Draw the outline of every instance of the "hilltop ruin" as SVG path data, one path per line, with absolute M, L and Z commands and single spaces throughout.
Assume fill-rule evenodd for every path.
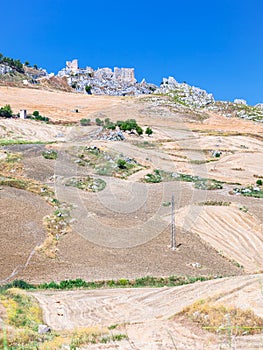
M 76 89 L 78 91 L 87 91 L 85 87 L 89 86 L 88 93 L 98 94 L 121 95 L 129 95 L 148 94 L 152 92 L 156 89 L 156 86 L 152 84 L 147 84 L 144 80 L 139 84 L 135 78 L 134 68 L 123 68 L 115 67 L 113 69 L 106 67 L 95 70 L 89 66 L 85 68 L 79 68 L 78 61 L 79 60 L 75 59 L 71 61 L 66 61 L 66 67 L 58 72 L 58 77 L 66 77 L 69 85 Z

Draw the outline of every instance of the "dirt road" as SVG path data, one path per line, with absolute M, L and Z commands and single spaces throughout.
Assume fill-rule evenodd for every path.
M 263 316 L 262 287 L 263 275 L 251 275 L 201 282 L 184 286 L 168 288 L 111 289 L 105 290 L 55 291 L 35 292 L 31 293 L 36 297 L 44 311 L 44 321 L 55 330 L 72 329 L 78 327 L 88 327 L 96 325 L 103 326 L 109 326 L 114 324 L 123 325 L 119 327 L 129 335 L 130 343 L 121 344 L 119 349 L 175 349 L 174 345 L 179 349 L 218 349 L 221 344 L 221 349 L 227 349 L 227 339 L 222 338 L 218 335 L 212 335 L 195 327 L 184 320 L 174 316 L 187 306 L 198 300 L 210 297 L 220 304 L 235 306 L 244 309 L 252 309 L 258 316 Z M 250 337 L 240 337 L 235 340 L 239 346 L 235 349 L 256 349 L 261 343 L 262 335 Z M 128 347 L 132 343 L 135 347 Z

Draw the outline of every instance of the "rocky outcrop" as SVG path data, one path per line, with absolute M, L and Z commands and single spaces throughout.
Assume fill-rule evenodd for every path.
M 122 96 L 129 95 L 150 94 L 158 87 L 153 84 L 149 84 L 144 81 L 138 84 L 135 78 L 134 68 L 121 68 L 115 67 L 113 71 L 111 68 L 100 68 L 96 70 L 88 66 L 85 68 L 78 68 L 78 60 L 66 61 L 66 67 L 58 72 L 58 77 L 66 77 L 69 85 L 80 92 L 85 92 L 89 94 L 108 95 L 116 95 Z
M 243 99 L 235 99 L 234 102 L 236 104 L 247 105 L 247 101 Z
M 179 83 L 172 77 L 164 78 L 159 88 L 154 92 L 160 94 L 158 93 L 166 94 L 174 98 L 176 102 L 189 107 L 198 108 L 202 108 L 214 103 L 214 98 L 212 94 L 205 91 L 197 87 L 191 86 L 186 83 Z
M 3 64 L 0 64 L 0 75 L 3 75 L 9 73 L 13 71 L 13 69 L 7 65 Z

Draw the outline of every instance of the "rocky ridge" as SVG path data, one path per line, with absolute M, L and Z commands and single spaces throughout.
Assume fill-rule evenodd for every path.
M 202 108 L 212 104 L 215 102 L 213 95 L 211 93 L 207 93 L 206 91 L 194 86 L 191 86 L 186 83 L 178 83 L 173 76 L 168 78 L 164 78 L 159 88 L 154 92 L 160 94 L 166 94 L 172 98 L 179 103 L 188 107 L 198 108 Z

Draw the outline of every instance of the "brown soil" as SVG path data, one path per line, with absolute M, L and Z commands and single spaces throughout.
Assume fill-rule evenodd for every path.
M 38 253 L 33 256 L 26 270 L 16 276 L 35 282 L 54 279 L 59 280 L 67 278 L 100 279 L 127 277 L 131 278 L 146 275 L 167 275 L 178 274 L 201 275 L 230 275 L 243 273 L 242 269 L 236 267 L 230 260 L 234 259 L 246 267 L 249 256 L 257 253 L 258 240 L 262 241 L 260 228 L 254 231 L 254 221 L 246 220 L 246 214 L 240 211 L 234 219 L 234 211 L 226 215 L 225 220 L 219 220 L 223 208 L 215 206 L 213 216 L 210 209 L 195 215 L 192 227 L 181 227 L 179 222 L 177 226 L 177 242 L 179 246 L 178 251 L 171 251 L 169 222 L 171 207 L 165 207 L 162 203 L 171 201 L 171 192 L 176 194 L 176 211 L 184 212 L 191 205 L 208 200 L 219 200 L 235 202 L 240 206 L 246 206 L 258 222 L 262 222 L 261 200 L 228 195 L 232 186 L 224 185 L 224 189 L 216 191 L 204 191 L 194 189 L 191 183 L 172 182 L 159 184 L 145 184 L 141 182 L 146 173 L 158 168 L 173 172 L 180 172 L 234 182 L 247 183 L 255 183 L 255 174 L 261 175 L 259 166 L 262 153 L 262 141 L 257 137 L 263 130 L 262 125 L 234 118 L 229 119 L 212 114 L 209 119 L 198 121 L 165 107 L 154 106 L 142 98 L 97 96 L 90 96 L 71 93 L 0 87 L 0 105 L 10 103 L 13 109 L 25 108 L 30 112 L 36 110 L 54 120 L 75 121 L 88 116 L 93 118 L 98 115 L 108 117 L 113 120 L 135 118 L 142 126 L 151 125 L 155 131 L 152 137 L 127 135 L 127 142 L 113 142 L 93 140 L 97 127 L 79 127 L 55 125 L 35 122 L 28 120 L 2 120 L 1 137 L 16 140 L 58 141 L 52 145 L 20 145 L 5 147 L 8 152 L 21 152 L 24 169 L 24 175 L 45 183 L 54 188 L 59 199 L 73 205 L 71 215 L 76 221 L 72 226 L 73 232 L 60 239 L 58 246 L 59 251 L 56 259 L 51 260 Z M 148 168 L 132 175 L 126 180 L 100 176 L 107 184 L 105 190 L 95 194 L 64 186 L 66 179 L 76 175 L 92 175 L 95 170 L 91 167 L 78 167 L 70 155 L 75 146 L 95 145 L 110 152 L 116 152 L 135 159 Z M 229 238 L 233 246 L 241 231 L 244 237 L 248 232 L 259 232 L 251 237 L 251 248 L 246 259 L 236 255 L 235 250 L 224 252 L 228 259 L 222 257 L 214 248 L 221 250 L 221 245 L 215 244 L 209 237 L 212 231 L 214 237 L 220 232 Z M 46 148 L 55 148 L 59 155 L 57 160 L 45 160 L 41 152 Z M 222 157 L 211 162 L 211 150 L 222 150 Z M 258 271 L 262 266 L 257 264 L 249 267 L 249 271 Z M 206 131 L 212 130 L 214 135 L 191 131 L 196 129 Z M 156 147 L 150 148 L 142 146 L 145 141 L 153 143 Z M 2 266 L 9 266 L 8 252 Z M 23 221 L 26 217 L 21 214 L 17 216 L 17 222 Z M 13 222 L 6 218 L 5 222 L 10 228 Z M 10 241 L 14 240 L 16 233 L 10 234 Z M 9 276 L 10 267 L 2 275 Z M 201 268 L 192 267 L 194 263 L 199 263 Z M 211 226 L 203 224 L 204 220 L 209 222 Z M 242 135 L 232 136 L 233 131 Z M 140 147 L 136 147 L 136 142 L 142 143 Z M 54 184 L 53 174 L 58 179 Z M 78 107 L 79 113 L 72 112 Z M 201 164 L 193 162 L 201 159 Z M 223 239 L 219 234 L 218 242 Z M 221 131 L 229 131 L 229 135 Z M 229 220 L 232 224 L 226 224 Z
M 145 184 L 142 180 L 147 173 L 157 169 L 173 172 L 179 172 L 231 182 L 255 185 L 256 179 L 263 175 L 261 167 L 263 125 L 235 118 L 227 118 L 213 114 L 207 119 L 180 113 L 167 105 L 158 106 L 146 98 L 94 96 L 22 88 L 0 87 L 0 106 L 9 103 L 15 112 L 25 107 L 30 114 L 35 110 L 57 122 L 78 122 L 81 118 L 110 117 L 113 121 L 134 118 L 144 127 L 151 126 L 155 133 L 150 137 L 138 137 L 126 134 L 126 142 L 114 142 L 95 140 L 98 128 L 94 126 L 87 127 L 45 124 L 27 120 L 1 120 L 0 139 L 57 142 L 50 145 L 15 145 L 2 148 L 1 159 L 5 161 L 5 152 L 21 153 L 24 176 L 46 183 L 54 189 L 59 200 L 72 205 L 72 231 L 59 239 L 56 259 L 50 259 L 35 249 L 46 237 L 42 218 L 54 210 L 43 199 L 25 191 L 2 186 L 0 193 L 1 202 L 0 207 L 1 284 L 14 279 L 22 279 L 35 283 L 79 278 L 90 280 L 142 277 L 148 275 L 160 276 L 175 275 L 210 275 L 239 276 L 174 288 L 153 289 L 149 288 L 59 292 L 50 291 L 33 293 L 44 310 L 44 321 L 56 330 L 95 325 L 108 326 L 117 323 L 119 331 L 128 335 L 130 340 L 112 344 L 88 345 L 87 349 L 210 349 L 256 349 L 262 347 L 262 334 L 235 338 L 230 335 L 212 334 L 195 326 L 183 316 L 175 315 L 185 307 L 200 299 L 212 298 L 215 302 L 252 310 L 259 316 L 263 316 L 262 299 L 262 275 L 243 275 L 262 270 L 262 199 L 244 197 L 230 194 L 234 186 L 225 183 L 222 190 L 208 191 L 195 189 L 191 183 L 177 181 L 155 184 Z M 135 159 L 148 168 L 132 175 L 125 180 L 101 175 L 107 185 L 102 192 L 92 193 L 65 186 L 65 181 L 72 176 L 96 175 L 92 166 L 79 167 L 75 161 L 78 154 L 78 147 L 97 145 L 101 149 Z M 171 201 L 171 194 L 175 194 L 177 250 L 170 250 L 170 225 L 171 206 L 164 205 Z M 58 153 L 58 160 L 43 159 L 42 151 L 46 148 L 55 148 Z M 209 201 L 232 202 L 231 206 L 211 206 L 197 205 Z M 222 151 L 222 155 L 217 159 L 212 159 L 212 150 Z M 153 143 L 152 149 L 144 141 Z M 238 262 L 244 269 L 236 266 Z
M 10 279 L 17 279 L 31 261 L 35 253 L 35 247 L 39 245 L 45 238 L 45 230 L 43 226 L 43 217 L 49 214 L 51 208 L 41 198 L 26 191 L 6 187 L 2 187 L 0 191 L 0 196 L 1 200 L 0 207 L 0 219 L 1 245 L 0 266 L 1 264 L 0 277 L 1 284 Z

